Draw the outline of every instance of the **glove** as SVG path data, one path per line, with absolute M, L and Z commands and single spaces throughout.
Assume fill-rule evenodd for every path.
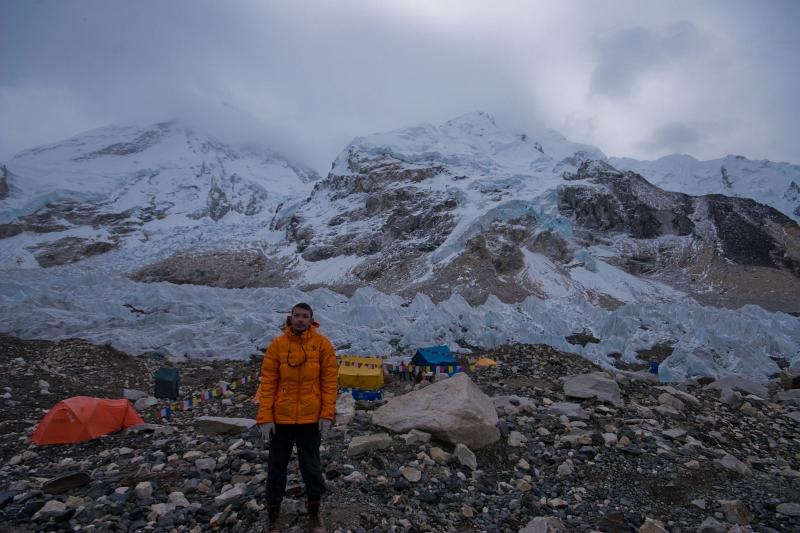
M 332 425 L 332 421 L 327 419 L 320 419 L 318 423 L 319 430 L 321 435 L 324 436 L 330 430 Z
M 261 433 L 262 437 L 265 441 L 269 442 L 274 434 L 276 429 L 274 422 L 264 423 L 259 425 L 259 429 Z

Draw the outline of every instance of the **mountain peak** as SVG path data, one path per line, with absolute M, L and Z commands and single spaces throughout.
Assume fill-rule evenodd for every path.
M 463 130 L 486 129 L 495 129 L 497 128 L 494 117 L 487 112 L 476 110 L 477 111 L 470 112 L 450 120 L 445 123 L 445 126 L 450 127 L 456 127 Z

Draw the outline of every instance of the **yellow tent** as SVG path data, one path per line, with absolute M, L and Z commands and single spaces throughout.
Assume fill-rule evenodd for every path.
M 497 364 L 496 361 L 493 360 L 489 358 L 482 358 L 477 361 L 476 361 L 475 365 L 478 367 L 484 367 L 493 366 Z
M 351 388 L 365 390 L 376 390 L 381 388 L 384 383 L 383 362 L 381 358 L 377 357 L 370 357 L 350 356 L 346 355 L 341 358 L 339 369 L 339 386 L 343 388 Z

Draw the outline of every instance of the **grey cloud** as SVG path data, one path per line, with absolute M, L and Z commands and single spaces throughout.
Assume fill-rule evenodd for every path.
M 616 0 L 605 2 L 458 2 L 457 9 L 445 3 L 410 0 L 266 1 L 158 0 L 58 0 L 0 1 L 0 161 L 36 144 L 57 141 L 87 129 L 114 123 L 146 124 L 177 118 L 204 127 L 224 140 L 259 143 L 291 155 L 325 174 L 336 155 L 353 137 L 427 122 L 437 124 L 477 108 L 494 114 L 499 125 L 529 130 L 543 121 L 575 141 L 594 144 L 608 153 L 641 157 L 671 147 L 714 158 L 729 151 L 776 159 L 800 160 L 798 110 L 800 34 L 794 30 L 798 3 L 776 1 L 756 6 L 750 2 L 675 0 L 669 3 Z M 664 87 L 680 91 L 680 99 L 634 90 L 649 74 L 657 74 Z M 744 125 L 734 137 L 705 126 L 724 117 L 733 117 Z M 690 132 L 662 126 L 671 123 L 684 124 L 700 137 L 693 140 Z M 669 25 L 678 12 L 685 21 Z
M 680 152 L 692 152 L 697 146 L 704 139 L 705 135 L 700 131 L 698 126 L 679 122 L 671 122 L 660 126 L 654 130 L 649 138 L 640 144 L 640 148 L 647 152 L 659 153 Z
M 672 24 L 663 32 L 641 27 L 628 28 L 617 31 L 606 40 L 599 42 L 596 46 L 597 64 L 592 73 L 591 88 L 593 92 L 616 98 L 624 98 L 634 90 L 639 76 L 645 72 L 667 63 L 672 62 L 704 50 L 708 44 L 709 37 L 690 21 L 681 21 Z

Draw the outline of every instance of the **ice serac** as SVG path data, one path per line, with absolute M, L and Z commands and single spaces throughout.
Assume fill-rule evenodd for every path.
M 472 449 L 478 449 L 499 440 L 500 434 L 496 426 L 498 419 L 492 400 L 475 385 L 466 374 L 461 373 L 427 387 L 391 399 L 384 405 L 373 412 L 372 423 L 396 433 L 405 433 L 415 428 L 430 433 L 438 439 L 454 445 L 461 443 Z

